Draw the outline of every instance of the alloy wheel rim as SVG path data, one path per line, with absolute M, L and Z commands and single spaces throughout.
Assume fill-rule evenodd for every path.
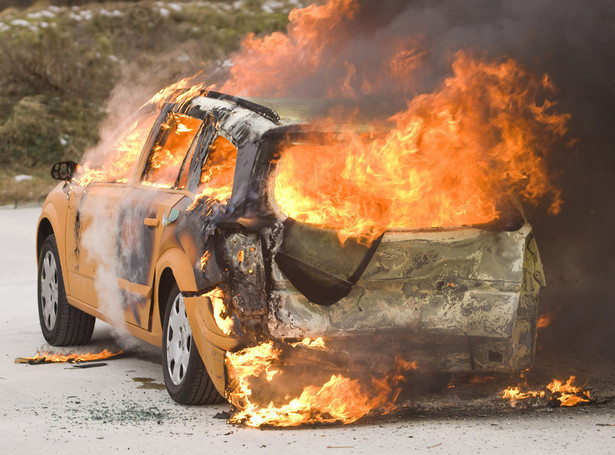
M 183 381 L 188 367 L 192 341 L 192 335 L 185 309 L 184 300 L 180 292 L 174 300 L 169 314 L 167 331 L 166 346 L 167 369 L 170 377 L 174 385 L 179 385 Z
M 56 324 L 58 309 L 58 273 L 56 260 L 52 251 L 47 251 L 43 259 L 40 281 L 41 287 L 41 308 L 45 327 L 49 330 L 53 330 Z

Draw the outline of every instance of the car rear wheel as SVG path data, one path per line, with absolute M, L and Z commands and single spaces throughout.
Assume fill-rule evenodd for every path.
M 162 355 L 163 361 L 163 374 L 167 390 L 172 399 L 181 404 L 193 405 L 218 403 L 224 400 L 216 389 L 207 372 L 193 339 L 184 304 L 183 296 L 175 284 L 167 300 L 164 321 Z
M 86 344 L 91 338 L 95 323 L 94 317 L 69 304 L 66 297 L 56 240 L 54 235 L 49 235 L 43 243 L 39 257 L 38 270 L 38 306 L 40 326 L 44 337 L 49 344 L 56 346 L 64 346 Z

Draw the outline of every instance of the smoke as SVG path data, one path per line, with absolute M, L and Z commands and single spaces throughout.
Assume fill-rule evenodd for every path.
M 541 332 L 540 344 L 546 349 L 558 350 L 565 343 L 568 350 L 578 348 L 579 353 L 614 351 L 615 336 L 611 326 L 615 313 L 615 292 L 611 283 L 615 273 L 614 206 L 612 196 L 615 192 L 615 155 L 612 151 L 615 135 L 615 5 L 611 0 L 598 0 L 586 3 L 569 0 L 519 0 L 515 1 L 471 0 L 425 0 L 411 1 L 389 0 L 332 0 L 292 13 L 287 35 L 276 34 L 260 39 L 248 35 L 241 50 L 234 56 L 228 79 L 220 88 L 236 95 L 306 97 L 384 98 L 392 105 L 398 107 L 418 95 L 431 92 L 451 75 L 451 63 L 460 51 L 486 61 L 501 61 L 510 57 L 538 76 L 546 75 L 557 90 L 555 98 L 557 111 L 572 114 L 568 126 L 568 144 L 556 147 L 545 156 L 550 176 L 561 189 L 564 203 L 558 216 L 547 215 L 547 205 L 526 208 L 535 231 L 545 268 L 548 286 L 543 294 L 542 312 L 556 312 L 552 325 Z M 340 13 L 330 18 L 324 13 L 332 6 Z
M 105 201 L 95 200 L 88 200 L 80 214 L 81 218 L 89 218 L 91 223 L 81 236 L 81 244 L 89 256 L 97 258 L 97 266 L 94 278 L 94 284 L 98 299 L 98 308 L 105 313 L 110 323 L 115 326 L 124 327 L 124 316 L 121 304 L 123 298 L 117 280 L 117 268 L 115 262 L 115 256 L 114 237 L 108 234 L 116 230 L 113 219 L 108 213 Z M 85 198 L 91 199 L 86 193 Z

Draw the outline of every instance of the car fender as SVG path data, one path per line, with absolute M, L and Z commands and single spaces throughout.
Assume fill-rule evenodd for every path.
M 66 238 L 66 233 L 60 228 L 66 221 L 67 203 L 66 198 L 62 191 L 57 188 L 50 193 L 45 202 L 38 220 L 37 227 L 36 259 L 38 264 L 40 250 L 45 239 L 40 237 L 42 226 L 45 220 L 50 224 L 52 232 L 55 236 L 61 267 L 63 274 L 65 290 L 68 295 L 71 294 L 67 277 Z
M 211 337 L 223 339 L 230 346 L 235 347 L 237 343 L 234 338 L 225 336 L 221 333 L 210 333 L 203 324 L 202 305 L 206 299 L 204 296 L 194 296 L 198 291 L 193 267 L 186 253 L 179 248 L 172 248 L 167 250 L 162 254 L 157 262 L 156 271 L 156 283 L 160 284 L 163 272 L 167 269 L 171 270 L 181 292 L 190 296 L 185 298 L 185 305 L 188 318 L 193 333 L 193 337 L 207 371 L 219 393 L 224 394 L 226 382 L 224 363 L 224 351 L 210 341 Z M 154 331 L 159 330 L 162 337 L 162 322 L 160 318 L 160 304 L 158 300 L 160 293 L 158 288 L 154 296 L 156 309 L 154 313 Z M 213 316 L 210 311 L 205 311 L 207 315 L 206 319 L 213 321 Z M 202 304 L 197 306 L 197 301 Z
M 155 281 L 156 285 L 154 295 L 153 325 L 152 326 L 153 332 L 159 332 L 162 338 L 162 329 L 161 306 L 159 300 L 161 279 L 163 272 L 167 269 L 171 270 L 175 281 L 182 293 L 197 292 L 197 287 L 193 268 L 186 254 L 181 248 L 174 247 L 168 249 L 163 252 L 156 262 L 155 275 Z

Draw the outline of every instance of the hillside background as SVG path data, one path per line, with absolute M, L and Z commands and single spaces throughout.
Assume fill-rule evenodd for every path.
M 249 32 L 264 34 L 285 29 L 289 10 L 308 2 L 295 0 L 181 1 L 105 1 L 67 0 L 43 1 L 19 0 L 0 0 L 0 137 L 0 205 L 17 205 L 41 201 L 54 183 L 49 176 L 49 168 L 54 162 L 67 159 L 79 161 L 84 151 L 97 143 L 100 125 L 106 115 L 107 101 L 115 86 L 139 88 L 150 95 L 172 82 L 200 71 L 210 71 L 222 62 L 239 46 L 242 36 Z

